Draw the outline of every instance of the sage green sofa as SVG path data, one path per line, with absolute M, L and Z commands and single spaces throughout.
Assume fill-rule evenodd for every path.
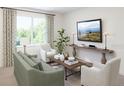
M 36 61 L 32 59 L 34 58 L 30 58 L 26 55 L 20 52 L 19 53 L 15 53 L 13 54 L 14 56 L 14 72 L 16 79 L 18 83 L 18 85 L 27 86 L 31 86 L 29 85 L 34 86 L 63 86 L 64 84 L 64 72 L 62 68 L 59 68 L 55 69 L 50 66 L 47 64 L 43 62 L 34 62 Z

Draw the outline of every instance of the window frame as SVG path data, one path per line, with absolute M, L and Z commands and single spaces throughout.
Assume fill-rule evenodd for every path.
M 27 13 L 27 12 L 22 13 L 22 12 L 17 12 L 17 18 L 18 16 L 22 16 L 22 17 L 24 16 L 24 17 L 31 17 L 31 27 L 30 28 L 31 28 L 31 32 L 30 33 L 31 33 L 30 38 L 29 38 L 29 44 L 26 44 L 30 46 L 30 45 L 39 45 L 40 44 L 40 42 L 43 43 L 48 41 L 48 34 L 47 34 L 47 30 L 48 28 L 47 28 L 47 19 L 46 19 L 46 16 L 42 14 L 36 14 L 36 13 Z M 46 38 L 44 38 L 45 41 L 44 42 L 40 41 L 39 43 L 34 43 L 32 42 L 33 41 L 33 32 L 34 32 L 34 20 L 35 18 L 44 18 L 45 21 L 46 21 L 45 24 L 46 24 L 46 28 L 45 28 L 45 31 L 43 32 L 45 36 L 46 35 Z M 24 46 L 20 44 L 20 45 L 15 45 L 19 47 L 19 46 Z M 17 39 L 17 36 L 16 36 L 16 39 Z M 18 29 L 18 28 L 17 29 Z M 17 30 L 18 31 L 18 30 Z M 17 41 L 16 41 L 17 42 Z

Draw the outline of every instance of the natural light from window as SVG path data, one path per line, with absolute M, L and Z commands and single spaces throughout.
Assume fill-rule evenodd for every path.
M 33 45 L 43 43 L 47 41 L 47 22 L 45 16 L 43 17 L 25 16 L 17 16 L 17 27 L 16 42 L 16 46 L 31 45 Z

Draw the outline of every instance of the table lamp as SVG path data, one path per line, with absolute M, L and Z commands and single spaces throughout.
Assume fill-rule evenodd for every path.
M 107 38 L 110 34 L 110 32 L 104 32 L 105 40 L 105 51 L 107 48 Z

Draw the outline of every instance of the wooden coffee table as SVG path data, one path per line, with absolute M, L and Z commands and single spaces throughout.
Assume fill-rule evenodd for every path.
M 69 65 L 65 63 L 63 62 L 65 61 L 61 61 L 57 59 L 51 58 L 51 61 L 54 62 L 55 62 L 63 66 L 64 66 L 65 74 L 65 80 L 67 80 L 67 76 L 68 77 L 81 71 L 81 66 L 84 65 L 89 66 L 87 67 L 92 67 L 93 64 L 89 62 L 84 61 L 80 59 L 75 59 L 78 60 L 78 63 L 72 64 L 73 65 Z M 79 71 L 74 71 L 74 70 L 75 68 L 79 67 L 80 67 L 80 70 Z M 75 72 L 72 73 L 70 74 L 67 73 L 68 70 L 73 71 Z

